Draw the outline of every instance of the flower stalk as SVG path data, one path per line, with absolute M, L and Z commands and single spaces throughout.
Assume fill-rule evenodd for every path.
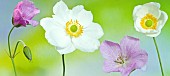
M 14 73 L 15 71 L 15 76 L 17 76 L 16 68 L 15 67 L 14 58 L 11 51 L 10 44 L 10 36 L 14 28 L 13 26 L 8 35 L 8 46 L 10 57 L 13 65 Z
M 17 76 L 17 74 L 14 61 L 15 56 L 19 53 L 16 54 L 17 48 L 20 42 L 21 43 L 22 43 L 24 47 L 25 48 L 27 48 L 23 50 L 24 54 L 27 58 L 28 60 L 32 60 L 32 55 L 30 50 L 28 46 L 26 46 L 26 45 L 22 40 L 18 40 L 17 45 L 16 43 L 15 49 L 13 53 L 12 52 L 10 45 L 10 36 L 12 32 L 15 27 L 16 26 L 13 26 L 8 35 L 8 44 L 9 52 L 9 56 L 11 59 L 13 67 L 15 74 L 15 76 Z
M 63 68 L 63 76 L 65 76 L 65 63 L 64 58 L 64 54 L 62 54 L 62 58 Z
M 15 48 L 13 55 L 13 59 L 16 55 L 16 51 L 19 43 L 22 43 L 25 48 L 26 44 L 21 40 L 19 40 L 16 45 Z
M 17 76 L 16 68 L 15 67 L 14 58 L 11 58 L 11 59 L 13 66 L 14 71 L 15 75 L 16 76 Z
M 8 35 L 8 45 L 10 57 L 11 57 L 12 54 L 11 54 L 10 41 L 10 36 L 14 28 L 13 26 Z
M 163 67 L 162 66 L 161 59 L 158 47 L 158 45 L 157 45 L 155 37 L 153 37 L 154 42 L 156 49 L 159 61 L 159 63 L 161 70 L 162 76 L 164 76 Z

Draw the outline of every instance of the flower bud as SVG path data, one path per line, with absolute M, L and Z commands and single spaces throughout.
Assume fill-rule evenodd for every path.
M 31 61 L 32 60 L 32 56 L 31 51 L 29 47 L 26 46 L 23 48 L 23 52 L 26 58 Z

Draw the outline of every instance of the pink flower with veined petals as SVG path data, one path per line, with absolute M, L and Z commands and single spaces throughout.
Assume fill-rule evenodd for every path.
M 40 10 L 34 6 L 33 2 L 32 2 L 28 0 L 24 0 L 20 2 L 19 2 L 15 8 L 13 13 L 13 17 L 12 21 L 14 26 L 16 27 L 25 26 L 26 28 L 26 25 L 31 24 L 29 25 L 37 26 L 38 24 L 38 22 L 34 20 L 32 20 L 34 16 L 38 14 L 39 12 L 40 14 Z
M 101 52 L 103 56 L 106 60 L 104 62 L 104 68 L 103 66 L 104 71 L 109 73 L 110 72 L 121 72 L 122 76 L 127 76 L 133 71 L 136 69 L 140 69 L 146 64 L 148 59 L 148 55 L 145 51 L 140 48 L 140 43 L 139 39 L 128 36 L 125 36 L 120 43 L 120 45 L 116 43 L 109 41 L 105 41 L 101 44 L 100 49 Z

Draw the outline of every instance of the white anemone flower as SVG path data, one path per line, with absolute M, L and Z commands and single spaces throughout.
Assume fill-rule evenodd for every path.
M 155 2 L 149 2 L 151 3 L 147 3 L 143 5 L 139 5 L 135 7 L 133 12 L 134 26 L 136 30 L 137 31 L 143 33 L 147 36 L 152 37 L 157 37 L 161 32 L 161 30 L 165 24 L 168 18 L 168 16 L 165 12 L 160 10 L 160 4 Z
M 93 22 L 93 16 L 91 12 L 92 11 L 86 11 L 82 5 L 79 5 L 73 8 L 72 10 L 68 9 L 67 5 L 61 0 L 62 1 L 57 2 L 55 6 L 53 8 L 53 12 L 54 14 L 51 19 L 50 17 L 44 18 L 40 21 L 40 25 L 43 27 L 46 32 L 45 33 L 45 37 L 48 41 L 48 42 L 56 47 L 57 51 L 61 54 L 65 54 L 70 53 L 77 49 L 78 49 L 85 52 L 93 52 L 98 49 L 98 48 L 100 45 L 100 43 L 98 39 L 102 37 L 104 33 L 103 34 L 103 30 L 99 24 Z

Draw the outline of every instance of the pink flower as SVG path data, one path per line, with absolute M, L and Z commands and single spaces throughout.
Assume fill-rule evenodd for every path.
M 148 59 L 148 55 L 145 51 L 140 48 L 140 43 L 139 39 L 127 36 L 125 36 L 120 43 L 120 45 L 116 43 L 109 41 L 105 41 L 101 44 L 100 49 L 101 52 L 103 56 L 106 60 L 104 62 L 104 68 L 103 66 L 104 71 L 109 73 L 110 72 L 121 72 L 122 76 L 127 76 L 133 71 L 136 69 L 140 69 L 141 68 L 146 64 Z
M 38 25 L 38 22 L 34 20 L 32 20 L 34 16 L 38 14 L 39 12 L 40 14 L 40 10 L 34 6 L 33 2 L 32 2 L 28 0 L 24 0 L 20 2 L 19 2 L 15 8 L 13 14 L 13 21 L 12 19 L 13 23 L 13 25 L 16 27 L 23 26 L 27 27 L 25 26 L 29 24 L 31 25 L 36 26 Z

